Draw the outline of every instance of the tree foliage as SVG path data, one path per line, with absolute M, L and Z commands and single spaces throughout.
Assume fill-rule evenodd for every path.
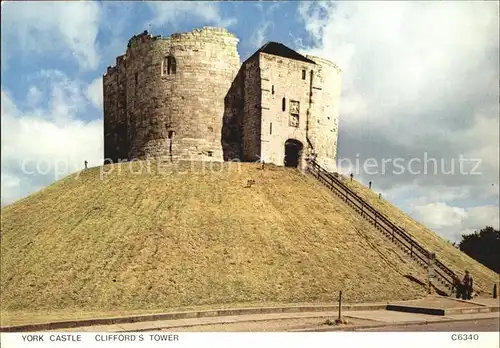
M 458 245 L 459 249 L 468 255 L 489 268 L 498 273 L 500 273 L 500 231 L 490 226 L 486 226 L 485 228 L 468 235 L 462 235 L 462 239 Z

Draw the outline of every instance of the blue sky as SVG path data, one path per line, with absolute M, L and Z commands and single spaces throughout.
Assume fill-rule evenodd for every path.
M 372 181 L 374 189 L 451 241 L 487 224 L 498 227 L 498 167 L 499 148 L 498 91 L 499 69 L 498 4 L 491 2 L 297 2 L 110 2 L 2 2 L 1 72 L 2 104 L 2 205 L 8 204 L 46 186 L 62 176 L 81 169 L 84 159 L 97 166 L 102 161 L 102 75 L 108 65 L 113 65 L 116 56 L 124 53 L 129 38 L 147 29 L 155 35 L 167 35 L 203 26 L 224 26 L 240 38 L 238 50 L 241 62 L 267 41 L 277 41 L 301 52 L 322 56 L 337 63 L 342 70 L 343 88 L 340 109 L 338 157 L 349 161 L 373 159 L 378 163 L 385 159 L 402 158 L 407 164 L 411 159 L 429 157 L 449 163 L 463 155 L 470 160 L 468 169 L 472 169 L 473 160 L 479 162 L 478 175 L 405 173 L 396 175 L 389 169 L 372 174 L 362 170 L 355 175 L 363 182 Z M 342 170 L 349 172 L 351 168 L 341 165 Z

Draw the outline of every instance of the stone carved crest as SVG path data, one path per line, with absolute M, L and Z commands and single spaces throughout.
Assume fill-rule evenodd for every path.
M 289 121 L 289 125 L 293 127 L 299 127 L 299 119 L 300 109 L 300 105 L 299 101 L 290 101 L 290 107 L 289 105 L 290 114 Z

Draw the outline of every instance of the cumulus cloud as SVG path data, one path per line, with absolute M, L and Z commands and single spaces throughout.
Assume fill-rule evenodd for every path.
M 380 132 L 395 145 L 412 146 L 423 136 L 432 141 L 431 137 L 448 138 L 454 143 L 467 136 L 457 147 L 466 150 L 476 142 L 495 144 L 498 137 L 498 65 L 498 25 L 497 6 L 493 3 L 433 3 L 393 2 L 388 3 L 366 2 L 317 3 L 307 2 L 299 6 L 306 28 L 316 41 L 316 46 L 309 49 L 311 53 L 327 57 L 340 65 L 343 71 L 342 122 L 345 129 L 362 126 L 373 133 Z M 492 137 L 483 137 L 481 130 L 487 130 Z M 445 135 L 444 130 L 455 131 Z
M 490 206 L 485 206 L 475 207 L 468 209 L 468 213 L 467 218 L 464 222 L 463 227 L 467 230 L 478 230 L 483 227 L 487 225 L 494 227 L 496 229 L 500 229 L 500 220 L 498 206 L 488 205 Z
M 103 159 L 102 140 L 103 129 L 102 120 L 96 118 L 89 122 L 82 121 L 78 115 L 86 109 L 86 105 L 89 101 L 85 97 L 87 86 L 81 82 L 68 79 L 66 75 L 59 71 L 43 71 L 38 75 L 48 81 L 48 92 L 43 94 L 41 100 L 48 95 L 53 96 L 49 104 L 23 104 L 19 106 L 15 104 L 8 91 L 2 88 L 1 95 L 1 150 L 2 162 L 1 201 L 3 205 L 8 204 L 33 192 L 70 173 L 80 170 L 83 166 L 83 161 L 87 160 L 92 165 L 100 165 Z M 34 85 L 29 91 L 42 90 Z
M 486 226 L 491 226 L 499 230 L 500 222 L 498 206 L 489 205 L 467 208 L 462 208 L 446 204 L 441 202 L 418 206 L 413 206 L 412 215 L 430 228 L 435 230 L 441 235 L 451 241 L 458 242 L 462 234 L 469 234 L 478 231 Z
M 223 27 L 228 27 L 234 25 L 236 22 L 236 18 L 223 18 L 220 12 L 220 8 L 218 3 L 214 2 L 180 1 L 167 1 L 165 2 L 149 2 L 147 3 L 153 15 L 153 16 L 149 23 L 154 27 L 161 27 L 166 24 L 177 24 L 181 21 L 189 17 L 191 21 L 196 20 L 208 25 L 211 24 Z
M 81 2 L 66 2 L 63 6 L 56 2 L 9 2 L 2 6 L 2 51 L 6 48 L 6 54 L 2 53 L 2 66 L 4 59 L 10 59 L 12 52 L 18 50 L 24 54 L 43 56 L 50 54 L 62 55 L 66 58 L 75 60 L 82 69 L 93 69 L 97 68 L 100 58 L 98 53 L 96 41 L 101 11 L 99 3 L 90 1 Z M 8 41 L 8 45 L 3 43 Z
M 273 15 L 279 8 L 280 4 L 277 0 L 269 3 L 261 3 L 259 2 L 255 4 L 256 8 L 259 10 L 261 19 L 259 23 L 255 26 L 255 30 L 252 34 L 249 41 L 253 49 L 258 49 L 265 43 L 270 40 L 267 38 L 274 28 L 275 25 Z M 285 12 L 284 16 L 286 19 L 287 15 Z
M 88 98 L 96 108 L 101 109 L 102 109 L 103 101 L 103 81 L 102 76 L 98 78 L 94 79 L 87 89 L 86 94 Z
M 454 226 L 459 225 L 462 221 L 467 215 L 465 209 L 457 207 L 450 206 L 445 203 L 440 202 L 436 203 L 433 203 L 421 206 L 414 207 L 415 212 L 417 217 L 424 222 L 431 228 L 437 229 L 449 226 Z
M 267 40 L 266 38 L 267 32 L 268 31 L 271 24 L 272 23 L 268 21 L 266 22 L 265 22 L 256 29 L 250 38 L 251 46 L 257 49 L 261 47 Z
M 476 223 L 491 224 L 497 221 L 489 214 L 481 214 L 498 204 L 499 142 L 499 65 L 498 3 L 490 2 L 401 2 L 305 2 L 300 4 L 298 12 L 313 44 L 304 48 L 304 52 L 328 58 L 338 64 L 342 70 L 343 93 L 341 98 L 338 155 L 354 165 L 357 158 L 361 164 L 371 157 L 378 165 L 378 170 L 371 174 L 361 168 L 358 177 L 363 181 L 373 181 L 377 190 L 385 192 L 404 206 L 406 210 L 448 236 L 455 236 L 462 230 L 469 230 L 475 220 L 474 228 L 482 228 Z M 388 165 L 382 173 L 382 161 L 399 159 L 406 169 L 396 174 L 394 165 Z M 428 171 L 424 171 L 425 159 L 435 159 L 428 163 Z M 460 157 L 466 160 L 460 170 Z

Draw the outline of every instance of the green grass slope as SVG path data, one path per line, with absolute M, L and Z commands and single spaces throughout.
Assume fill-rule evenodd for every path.
M 423 247 L 430 251 L 435 252 L 439 260 L 456 273 L 461 279 L 464 275 L 465 270 L 469 270 L 473 276 L 476 290 L 484 294 L 492 294 L 494 283 L 499 284 L 500 275 L 478 262 L 456 248 L 449 242 L 445 240 L 422 224 L 413 219 L 401 210 L 386 200 L 378 198 L 378 193 L 371 190 L 354 180 L 344 179 L 344 183 L 378 210 L 392 222 L 409 232 Z
M 1 210 L 1 306 L 3 317 L 9 313 L 48 313 L 52 311 L 155 311 L 181 307 L 311 302 L 333 302 L 341 289 L 346 302 L 376 301 L 415 298 L 425 294 L 425 288 L 404 276 L 426 277 L 372 227 L 312 178 L 292 169 L 268 166 L 263 169 L 254 164 L 214 164 L 212 169 L 184 164 L 176 169 L 166 166 L 161 171 L 154 165 L 138 174 L 142 162 L 135 162 L 131 173 L 128 163 L 103 167 L 110 173 L 100 178 L 102 168 L 92 168 L 67 177 L 40 191 Z M 247 180 L 256 180 L 252 187 L 247 187 Z

